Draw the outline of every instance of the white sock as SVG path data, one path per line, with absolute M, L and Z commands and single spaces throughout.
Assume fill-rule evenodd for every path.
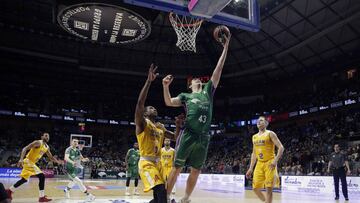
M 10 191 L 14 193 L 16 189 L 14 186 L 11 186 L 9 189 Z
M 184 200 L 188 200 L 189 199 L 189 195 L 185 193 L 185 196 L 183 198 Z
M 76 183 L 73 181 L 69 182 L 69 183 L 66 189 L 68 189 L 68 190 L 73 188 Z
M 40 190 L 39 192 L 39 196 L 40 198 L 45 196 L 45 194 L 44 190 Z
M 76 182 L 76 183 L 79 187 L 82 192 L 85 192 L 87 190 L 85 186 L 83 184 L 81 180 L 77 177 L 74 178 L 74 182 Z

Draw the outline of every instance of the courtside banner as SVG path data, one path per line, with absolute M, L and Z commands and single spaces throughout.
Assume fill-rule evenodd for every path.
M 21 168 L 0 168 L 0 178 L 19 178 L 19 176 L 21 172 Z
M 0 178 L 19 178 L 19 176 L 21 172 L 22 169 L 20 168 L 0 168 Z M 45 169 L 43 170 L 42 170 L 46 178 L 53 178 L 54 176 L 54 171 L 49 169 Z
M 41 171 L 44 173 L 44 174 L 46 178 L 54 178 L 54 170 L 50 169 L 45 169 Z
M 282 191 L 297 192 L 311 194 L 329 194 L 334 195 L 334 181 L 332 176 L 282 176 L 281 181 L 282 187 L 281 185 Z M 348 191 L 349 195 L 353 195 L 360 196 L 360 177 L 347 177 Z M 341 187 L 341 180 L 339 186 L 340 194 L 342 194 Z
M 232 186 L 230 185 L 235 186 L 240 189 L 244 189 L 245 185 L 245 176 L 243 175 L 234 175 L 214 174 L 200 174 L 198 179 L 198 183 L 205 185 L 218 185 L 219 187 L 223 185 Z M 190 174 L 185 173 L 181 173 L 178 178 L 179 181 L 186 181 L 189 175 Z

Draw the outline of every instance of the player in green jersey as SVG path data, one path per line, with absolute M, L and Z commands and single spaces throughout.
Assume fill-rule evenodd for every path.
M 81 165 L 81 161 L 85 162 L 89 161 L 89 159 L 83 157 L 78 147 L 79 145 L 79 140 L 75 139 L 74 138 L 71 142 L 71 146 L 70 146 L 66 149 L 64 158 L 65 162 L 65 167 L 66 173 L 70 179 L 71 181 L 64 190 L 66 197 L 66 198 L 70 198 L 70 191 L 75 184 L 77 184 L 81 191 L 86 194 L 86 201 L 88 202 L 93 201 L 95 200 L 95 196 L 88 192 L 88 191 L 81 180 L 77 176 L 79 172 L 83 168 Z
M 131 178 L 134 178 L 134 184 L 135 186 L 134 191 L 134 195 L 139 195 L 138 188 L 137 190 L 138 184 L 139 175 L 138 168 L 138 164 L 140 157 L 139 149 L 138 144 L 136 141 L 133 146 L 133 148 L 129 149 L 126 155 L 125 161 L 126 169 L 126 178 L 127 176 L 126 185 L 126 190 L 125 195 L 130 195 L 129 188 Z
M 169 86 L 173 80 L 173 76 L 171 75 L 166 76 L 163 80 L 163 89 L 165 104 L 168 106 L 177 107 L 184 106 L 186 111 L 186 117 L 183 131 L 177 140 L 176 148 L 175 163 L 168 179 L 167 195 L 170 195 L 176 181 L 177 177 L 185 164 L 191 166 L 191 171 L 187 181 L 185 195 L 180 202 L 185 203 L 190 202 L 189 197 L 193 191 L 202 167 L 206 159 L 210 137 L 209 133 L 211 125 L 214 93 L 219 83 L 224 64 L 227 54 L 231 34 L 229 32 L 229 36 L 224 36 L 224 48 L 216 67 L 209 81 L 203 86 L 203 85 L 200 79 L 193 79 L 189 88 L 191 89 L 192 93 L 182 93 L 177 96 L 172 98 L 169 90 Z

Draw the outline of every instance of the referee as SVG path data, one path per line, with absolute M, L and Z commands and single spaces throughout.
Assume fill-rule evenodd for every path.
M 335 200 L 339 200 L 339 178 L 341 179 L 342 189 L 343 194 L 346 201 L 348 201 L 348 194 L 346 176 L 345 169 L 345 165 L 347 169 L 347 174 L 350 175 L 350 171 L 349 164 L 347 160 L 347 155 L 343 153 L 340 152 L 340 149 L 339 144 L 335 144 L 334 147 L 334 151 L 331 155 L 329 160 L 328 168 L 327 172 L 330 173 L 330 169 L 332 168 L 333 170 L 333 174 L 335 189 Z

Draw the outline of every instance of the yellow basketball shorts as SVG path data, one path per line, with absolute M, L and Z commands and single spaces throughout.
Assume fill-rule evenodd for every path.
M 164 181 L 168 181 L 167 180 L 171 172 L 172 168 L 173 167 L 163 167 L 165 166 L 161 167 L 161 174 Z
M 32 176 L 37 175 L 43 173 L 38 166 L 34 163 L 27 159 L 24 159 L 23 164 L 23 168 L 21 172 L 20 177 L 21 177 L 27 180 Z
M 154 162 L 145 160 L 140 160 L 139 163 L 139 171 L 141 179 L 144 185 L 144 192 L 149 192 L 152 188 L 156 186 L 156 185 L 165 184 L 164 180 L 161 175 L 160 172 L 158 164 Z
M 272 169 L 270 169 L 270 165 L 273 161 L 273 159 L 263 162 L 259 161 L 256 164 L 255 171 L 254 169 L 253 184 L 253 188 L 275 187 L 279 187 L 279 183 L 280 183 L 278 174 L 277 169 L 278 168 Z

